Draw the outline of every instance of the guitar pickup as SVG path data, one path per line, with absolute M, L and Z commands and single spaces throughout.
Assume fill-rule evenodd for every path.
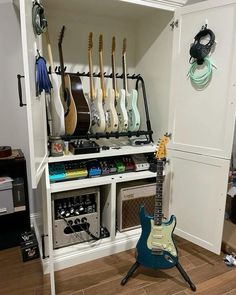
M 158 249 L 152 249 L 152 254 L 155 255 L 163 255 L 163 251 Z
M 154 233 L 153 238 L 156 239 L 162 239 L 163 237 L 163 235 L 155 235 Z

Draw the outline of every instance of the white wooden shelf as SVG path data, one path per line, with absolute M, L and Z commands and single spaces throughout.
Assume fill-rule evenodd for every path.
M 154 152 L 156 148 L 156 144 L 147 144 L 149 145 L 135 146 L 122 146 L 118 148 L 114 147 L 112 147 L 108 150 L 102 150 L 101 148 L 101 151 L 97 153 L 74 155 L 70 152 L 69 155 L 65 155 L 58 157 L 49 157 L 48 160 L 49 163 L 53 163 L 60 162 L 78 160 L 93 159 L 97 158 L 110 157 L 127 155 L 145 153 L 149 153 Z
M 122 182 L 135 180 L 142 179 L 151 178 L 156 176 L 156 174 L 150 171 L 141 171 L 137 172 L 130 172 L 117 174 L 113 174 L 106 176 L 102 176 L 98 177 L 90 178 L 75 180 L 69 180 L 64 182 L 52 183 L 50 184 L 51 193 L 53 193 L 70 190 L 82 188 L 89 187 L 104 185 L 111 184 L 111 182 L 115 180 L 115 182 Z

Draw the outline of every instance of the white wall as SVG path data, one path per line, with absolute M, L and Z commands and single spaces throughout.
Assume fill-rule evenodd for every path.
M 190 5 L 198 2 L 207 1 L 205 0 L 188 0 L 186 4 L 186 5 Z
M 12 1 L 8 0 L 0 1 L 0 36 L 1 40 L 0 45 L 0 65 L 1 69 L 0 74 L 0 123 L 0 146 L 8 145 L 14 148 L 18 148 L 22 150 L 26 158 L 27 163 L 27 167 L 29 167 L 29 156 L 28 135 L 26 113 L 26 108 L 19 107 L 19 103 L 17 83 L 17 74 L 23 74 L 20 26 L 19 10 L 13 5 Z M 28 177 L 29 194 L 31 197 L 32 192 L 29 174 L 31 170 L 27 169 Z M 30 199 L 30 205 L 32 208 L 32 202 Z M 22 80 L 22 87 L 23 89 L 24 82 Z M 23 101 L 25 101 L 24 96 L 23 92 Z

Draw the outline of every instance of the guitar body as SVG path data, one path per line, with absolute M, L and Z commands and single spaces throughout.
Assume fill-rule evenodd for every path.
M 115 93 L 114 89 L 109 89 L 108 94 L 108 98 L 105 98 L 105 101 L 103 106 L 105 115 L 106 123 L 106 127 L 105 131 L 108 132 L 114 132 L 118 131 L 118 122 L 119 122 L 117 114 L 115 107 Z
M 128 130 L 128 116 L 126 108 L 126 93 L 124 89 L 121 89 L 120 94 L 120 95 L 117 100 L 117 102 L 116 109 L 119 121 L 119 132 L 124 132 Z
M 103 132 L 104 132 L 106 127 L 106 123 L 105 116 L 103 108 L 103 94 L 102 89 L 99 89 L 98 88 L 96 97 L 93 101 L 92 99 L 90 104 L 91 114 L 91 129 L 92 133 Z
M 82 84 L 80 77 L 76 75 L 70 75 L 71 86 L 71 90 L 75 105 L 77 114 L 77 120 L 76 127 L 74 133 L 74 135 L 85 135 L 88 133 L 90 126 L 91 121 L 90 114 L 90 108 L 87 100 L 83 93 Z
M 145 267 L 156 269 L 166 269 L 171 268 L 177 264 L 178 258 L 177 249 L 173 240 L 173 232 L 176 225 L 176 219 L 173 214 L 168 222 L 163 222 L 161 226 L 154 225 L 154 221 L 153 217 L 145 215 L 145 211 L 144 206 L 140 207 L 140 219 L 141 223 L 142 231 L 140 238 L 137 244 L 136 249 L 137 256 L 136 258 L 139 263 Z
M 64 77 L 66 93 L 67 98 L 65 103 L 63 92 L 61 89 L 61 94 L 62 100 L 64 103 L 65 121 L 65 134 L 68 135 L 73 135 L 76 129 L 77 123 L 77 114 L 76 107 L 71 90 L 71 84 L 70 77 L 67 73 Z
M 60 88 L 59 84 L 58 75 L 54 73 L 50 74 L 52 87 L 51 91 L 50 106 L 50 107 L 52 119 L 52 136 L 61 136 L 65 135 L 65 127 L 64 110 L 61 99 L 60 94 Z
M 127 108 L 128 118 L 128 130 L 131 131 L 138 131 L 140 127 L 140 116 L 137 105 L 137 99 L 138 95 L 137 90 L 133 89 L 132 89 L 130 94 L 127 94 L 126 97 Z

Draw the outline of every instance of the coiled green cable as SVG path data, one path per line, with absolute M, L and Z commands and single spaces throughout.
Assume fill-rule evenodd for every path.
M 199 88 L 205 88 L 209 83 L 212 77 L 213 67 L 214 66 L 210 59 L 205 57 L 203 65 L 206 65 L 206 71 L 201 72 L 200 74 L 195 72 L 199 69 L 199 64 L 198 66 L 197 61 L 194 61 L 191 65 L 189 70 L 188 75 L 190 78 L 191 82 Z

